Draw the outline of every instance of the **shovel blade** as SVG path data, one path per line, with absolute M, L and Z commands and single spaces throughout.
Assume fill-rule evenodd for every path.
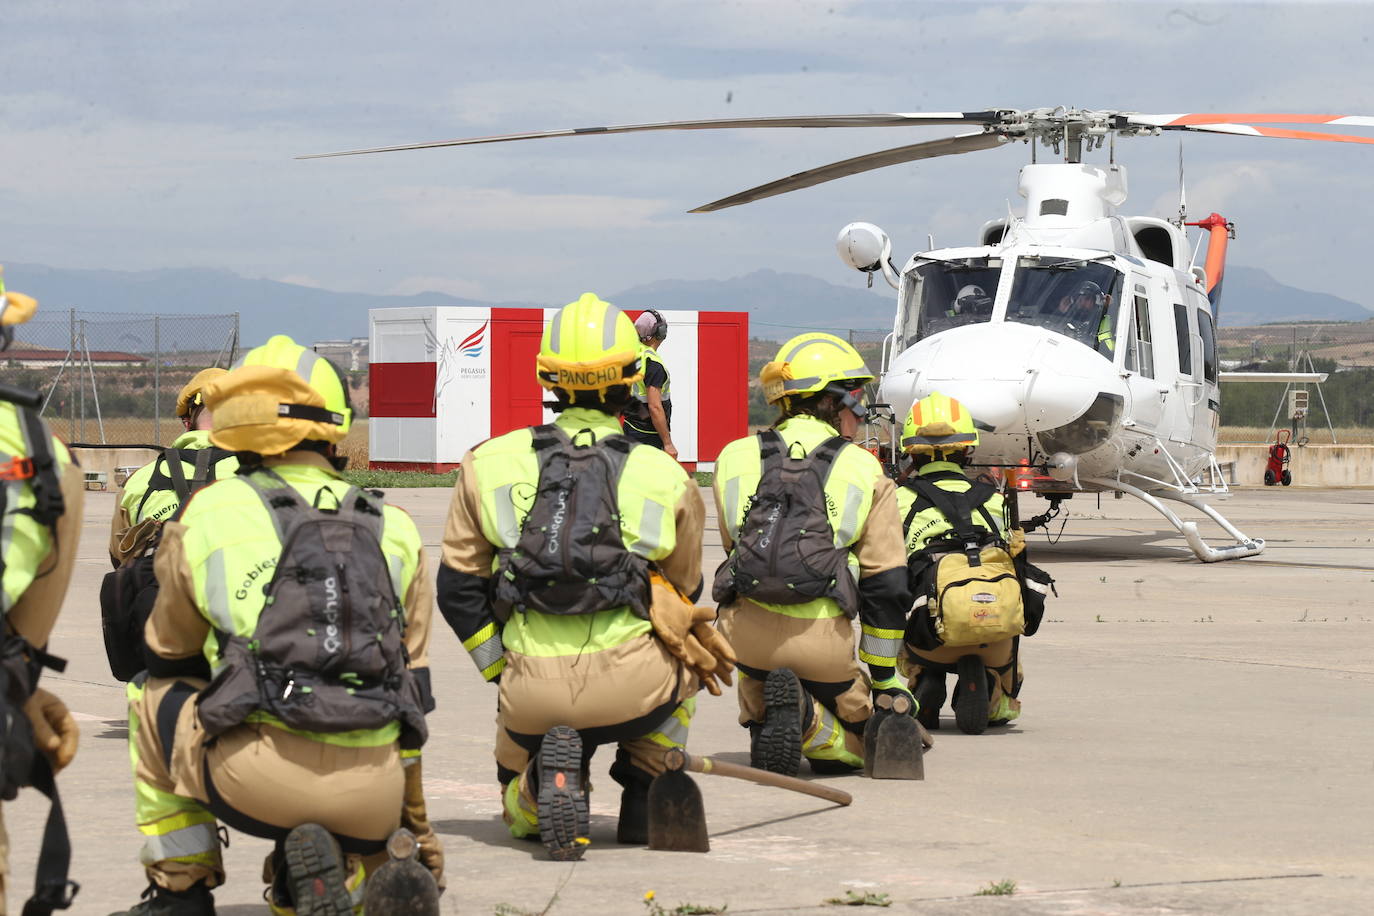
M 923 745 L 920 727 L 916 720 L 907 715 L 894 714 L 885 716 L 876 724 L 872 756 L 865 758 L 865 766 L 872 778 L 887 779 L 924 780 Z
M 709 842 L 703 800 L 699 789 L 692 778 L 683 770 L 668 770 L 656 777 L 650 786 L 648 800 L 648 845 L 651 850 L 709 852 Z

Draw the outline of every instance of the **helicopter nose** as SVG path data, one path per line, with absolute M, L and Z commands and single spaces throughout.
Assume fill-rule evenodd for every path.
M 961 401 L 984 431 L 1004 434 L 1029 435 L 1068 424 L 1088 409 L 1112 368 L 1107 360 L 1086 347 L 1032 326 L 1009 324 L 985 324 L 951 329 L 913 345 L 893 359 L 882 390 L 885 399 L 904 415 L 914 401 L 937 391 Z

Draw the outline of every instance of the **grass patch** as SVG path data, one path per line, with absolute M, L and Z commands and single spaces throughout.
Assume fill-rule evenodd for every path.
M 391 488 L 453 488 L 457 478 L 457 470 L 442 474 L 437 474 L 419 471 L 351 470 L 343 472 L 343 478 L 353 485 L 361 487 L 386 489 Z
M 875 892 L 864 892 L 860 893 L 852 890 L 846 890 L 844 897 L 827 898 L 824 903 L 828 905 L 889 907 L 893 904 L 888 894 Z
M 657 901 L 655 892 L 651 890 L 645 893 L 642 901 L 646 909 L 647 916 L 710 916 L 710 914 L 723 914 L 727 912 L 728 904 L 723 904 L 719 906 L 682 903 L 674 907 L 666 907 Z
M 696 482 L 699 486 L 710 487 L 713 485 L 714 476 L 713 472 L 705 471 L 696 471 L 694 474 Z
M 995 882 L 990 882 L 986 887 L 982 888 L 975 892 L 974 896 L 1012 896 L 1016 891 L 1017 885 L 1015 881 L 1010 879 L 1005 879 Z

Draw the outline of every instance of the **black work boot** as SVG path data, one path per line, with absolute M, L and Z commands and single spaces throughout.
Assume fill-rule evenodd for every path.
M 945 673 L 923 669 L 918 676 L 912 689 L 913 695 L 918 705 L 917 721 L 930 731 L 939 730 L 939 713 L 946 699 Z
M 645 845 L 649 842 L 648 833 L 648 802 L 649 790 L 654 780 L 653 775 L 633 765 L 624 749 L 618 749 L 616 759 L 610 769 L 610 775 L 622 788 L 619 817 L 617 827 L 617 842 L 626 845 Z
M 211 890 L 202 882 L 197 882 L 186 890 L 178 892 L 165 889 L 153 883 L 141 895 L 142 902 L 125 911 L 111 914 L 111 916 L 214 916 L 215 908 Z
M 288 882 L 297 916 L 352 916 L 353 906 L 346 884 L 347 874 L 343 858 L 337 842 L 327 829 L 317 824 L 309 823 L 294 828 L 288 835 L 283 846 L 288 875 Z
M 537 814 L 541 838 L 552 859 L 559 861 L 579 861 L 589 843 L 589 803 L 582 772 L 582 742 L 577 732 L 568 726 L 557 726 L 548 731 L 542 740 L 537 763 L 538 773 Z
M 955 706 L 955 717 L 958 728 L 966 734 L 977 735 L 985 732 L 989 722 L 989 702 L 990 690 L 988 673 L 982 659 L 975 655 L 969 655 L 958 659 L 957 668 L 958 679 L 956 686 L 957 702 Z
M 794 777 L 799 770 L 802 746 L 802 706 L 803 690 L 797 677 L 790 669 L 780 668 L 769 673 L 764 683 L 765 718 L 761 727 L 751 729 L 751 763 L 752 767 Z

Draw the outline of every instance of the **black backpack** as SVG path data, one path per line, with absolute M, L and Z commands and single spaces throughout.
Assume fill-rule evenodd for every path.
M 491 595 L 496 616 L 504 623 L 513 611 L 533 610 L 558 615 L 585 614 L 627 605 L 639 617 L 648 619 L 649 587 L 649 560 L 628 550 L 622 537 L 617 485 L 631 451 L 640 446 L 618 433 L 584 445 L 574 444 L 563 430 L 552 424 L 533 428 L 532 444 L 540 465 L 537 494 L 525 518 L 515 547 L 500 549 L 491 582 Z
M 156 459 L 147 489 L 136 510 L 140 512 L 152 493 L 169 490 L 175 491 L 180 504 L 168 519 L 158 520 L 152 526 L 147 540 L 133 559 L 104 577 L 100 591 L 102 627 L 107 657 L 112 675 L 119 681 L 127 682 L 146 667 L 143 653 L 144 627 L 156 600 L 158 587 L 154 572 L 154 555 L 160 540 L 161 524 L 166 521 L 178 519 L 193 494 L 216 480 L 216 466 L 220 460 L 232 456 L 233 452 L 213 447 L 195 450 L 167 448 Z M 183 462 L 194 465 L 191 479 L 185 477 Z
M 777 431 L 769 429 L 758 433 L 762 470 L 760 481 L 749 502 L 734 547 L 716 572 L 711 597 L 720 604 L 732 603 L 738 597 L 775 604 L 800 604 L 819 598 L 833 598 L 851 618 L 859 612 L 859 592 L 848 566 L 849 548 L 835 545 L 834 534 L 826 508 L 825 485 L 839 452 L 850 443 L 838 436 L 828 439 L 809 454 L 796 460 L 789 456 L 787 443 Z
M 328 733 L 377 728 L 400 721 L 404 747 L 420 747 L 427 735 L 421 696 L 403 640 L 404 608 L 394 592 L 387 557 L 380 546 L 384 522 L 381 495 L 351 487 L 332 509 L 317 504 L 333 494 L 322 487 L 313 506 L 305 503 L 295 489 L 269 469 L 263 471 L 274 483 L 266 488 L 248 474 L 242 477 L 262 499 L 279 531 L 282 545 L 253 634 L 249 638 L 216 631 L 221 671 L 198 698 L 199 717 L 207 733 L 213 737 L 243 722 L 254 711 L 263 710 L 293 729 Z

